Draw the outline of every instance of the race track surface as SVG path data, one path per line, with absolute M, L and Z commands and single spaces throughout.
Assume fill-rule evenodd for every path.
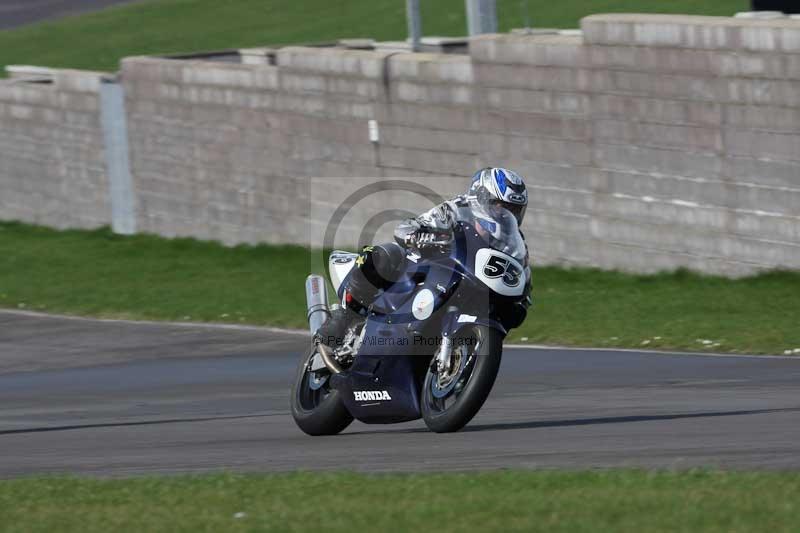
M 62 17 L 105 8 L 114 5 L 131 2 L 136 0 L 0 0 L 0 30 L 12 28 L 41 21 L 54 19 Z
M 506 351 L 498 383 L 483 410 L 464 432 L 447 435 L 430 434 L 421 421 L 393 426 L 368 426 L 356 422 L 340 437 L 310 438 L 296 428 L 288 411 L 288 389 L 304 336 L 254 328 L 241 330 L 171 325 L 121 323 L 29 316 L 0 311 L 0 477 L 63 472 L 112 476 L 147 473 L 217 471 L 282 471 L 298 469 L 350 469 L 360 471 L 412 471 L 558 467 L 694 467 L 800 469 L 800 359 L 663 355 L 629 352 L 515 348 Z

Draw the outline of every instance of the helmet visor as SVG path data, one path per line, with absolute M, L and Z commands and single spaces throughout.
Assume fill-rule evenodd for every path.
M 499 209 L 504 209 L 511 213 L 515 218 L 519 226 L 521 226 L 526 212 L 527 206 L 526 204 L 520 204 L 508 202 L 504 202 L 500 200 L 492 200 L 487 207 L 489 212 L 492 213 Z
M 521 204 L 505 203 L 504 206 L 508 211 L 512 213 L 516 219 L 519 226 L 521 226 L 527 209 L 527 205 Z

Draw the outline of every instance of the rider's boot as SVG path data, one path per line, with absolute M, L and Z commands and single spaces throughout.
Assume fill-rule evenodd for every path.
M 403 250 L 396 244 L 392 243 L 375 247 L 369 246 L 364 248 L 358 258 L 356 267 L 350 277 L 345 291 L 344 306 L 332 312 L 331 317 L 319 330 L 315 336 L 316 340 L 334 349 L 341 347 L 348 328 L 356 319 L 361 318 L 368 308 L 376 299 L 382 290 L 391 285 L 391 275 L 398 269 L 405 257 Z
M 361 315 L 354 310 L 347 307 L 341 307 L 331 312 L 331 317 L 320 327 L 315 336 L 315 340 L 324 344 L 333 349 L 341 347 L 343 343 L 348 327 L 354 323 Z

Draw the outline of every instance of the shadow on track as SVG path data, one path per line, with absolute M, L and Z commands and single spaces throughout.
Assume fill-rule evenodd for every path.
M 642 422 L 685 419 L 752 415 L 785 412 L 795 412 L 800 411 L 800 406 L 790 408 L 779 408 L 748 410 L 721 411 L 656 415 L 639 415 L 577 419 L 501 423 L 491 424 L 480 424 L 466 427 L 459 432 L 463 433 L 485 431 L 496 431 L 520 429 L 531 429 L 561 427 Z M 384 430 L 377 430 L 345 433 L 345 435 L 357 435 L 391 433 L 414 433 L 429 432 L 423 428 L 414 428 L 400 431 Z
M 799 412 L 800 407 L 781 408 L 690 413 L 655 415 L 640 415 L 578 419 L 482 424 L 466 427 L 460 432 L 498 431 L 520 429 L 530 429 L 639 422 L 731 416 L 739 416 L 786 412 Z M 208 417 L 99 423 L 0 430 L 0 436 L 6 435 L 105 428 L 158 425 L 163 424 L 188 423 L 255 418 L 271 416 L 285 416 L 284 412 L 279 414 L 254 414 Z M 342 435 L 354 435 L 420 433 L 429 433 L 427 428 L 412 428 L 403 430 L 369 430 L 343 433 Z
M 774 408 L 770 409 L 723 411 L 657 415 L 641 415 L 564 420 L 536 421 L 528 422 L 488 424 L 468 426 L 461 431 L 467 432 L 476 431 L 491 431 L 517 429 L 524 429 L 608 424 L 670 420 L 732 416 L 738 416 L 764 414 L 771 413 L 800 411 L 800 408 Z
M 162 419 L 164 420 L 148 420 L 125 422 L 114 422 L 41 427 L 6 430 L 0 430 L 0 436 L 6 435 L 47 432 L 79 430 L 83 429 L 106 428 L 157 425 L 164 424 L 187 423 L 215 421 L 222 420 L 232 420 L 252 418 L 260 418 L 270 416 L 277 416 L 270 414 L 250 414 L 248 415 L 242 415 L 220 416 L 196 418 Z

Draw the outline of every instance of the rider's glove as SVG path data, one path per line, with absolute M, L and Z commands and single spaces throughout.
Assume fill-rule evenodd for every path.
M 427 228 L 421 228 L 409 236 L 412 244 L 421 249 L 426 248 L 442 247 L 447 245 L 450 243 L 452 236 L 445 232 L 432 230 Z

